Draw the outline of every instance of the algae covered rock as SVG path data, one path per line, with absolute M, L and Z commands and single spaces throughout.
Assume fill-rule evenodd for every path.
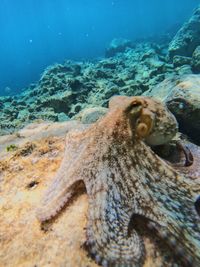
M 88 108 L 84 109 L 79 113 L 75 116 L 74 115 L 74 119 L 80 120 L 83 124 L 90 124 L 95 122 L 102 117 L 107 113 L 108 109 L 103 107 L 90 107 L 92 108 Z
M 144 95 L 152 96 L 160 100 L 165 102 L 170 110 L 176 117 L 179 123 L 180 130 L 190 136 L 195 141 L 199 144 L 200 128 L 200 75 L 190 74 L 192 75 L 175 76 L 171 78 L 166 79 L 151 90 L 147 91 Z
M 122 38 L 117 38 L 112 40 L 109 46 L 106 50 L 105 55 L 107 57 L 112 57 L 118 53 L 123 52 L 127 49 L 125 48 L 131 47 L 133 46 L 130 40 L 129 40 Z
M 180 76 L 186 75 L 193 74 L 192 68 L 191 65 L 186 64 L 181 66 L 180 66 L 176 68 L 176 74 Z
M 192 64 L 193 70 L 197 73 L 199 73 L 200 71 L 200 46 L 197 46 L 194 52 L 193 51 L 192 60 Z
M 58 120 L 59 122 L 71 120 L 70 119 L 64 112 L 62 112 L 58 114 Z
M 187 65 L 191 64 L 191 60 L 193 60 L 189 57 L 181 56 L 177 55 L 173 57 L 173 63 L 175 67 L 178 67 L 183 65 Z
M 177 33 L 169 45 L 169 54 L 170 58 L 172 58 L 176 55 L 190 57 L 192 56 L 192 54 L 197 46 L 200 45 L 200 7 L 198 7 L 194 12 L 189 21 L 185 23 Z

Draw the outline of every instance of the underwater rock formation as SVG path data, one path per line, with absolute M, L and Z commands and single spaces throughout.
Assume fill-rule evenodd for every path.
M 180 56 L 177 55 L 173 57 L 173 63 L 174 67 L 177 67 L 185 65 L 190 65 L 192 60 L 190 57 Z
M 132 95 L 139 95 L 165 78 L 170 73 L 174 73 L 174 68 L 173 64 L 168 64 L 166 57 L 167 53 L 167 45 L 160 45 L 153 43 L 144 42 L 136 44 L 122 53 L 118 53 L 113 57 L 101 59 L 96 62 L 79 62 L 67 61 L 62 64 L 55 64 L 47 68 L 42 75 L 38 83 L 32 84 L 20 94 L 12 97 L 0 97 L 0 112 L 1 128 L 0 135 L 15 131 L 33 121 L 39 119 L 50 121 L 61 121 L 65 118 L 67 120 L 86 108 L 100 106 L 107 107 L 110 96 L 121 94 Z
M 168 77 L 187 75 L 200 72 L 199 61 L 199 47 L 200 41 L 199 27 L 200 7 L 194 13 L 191 19 L 183 25 L 181 29 L 174 38 L 169 47 L 169 36 L 163 41 L 152 37 L 147 40 L 139 40 L 134 42 L 124 39 L 115 39 L 111 42 L 110 49 L 106 51 L 111 51 L 109 57 L 90 62 L 76 62 L 68 60 L 61 64 L 54 64 L 46 69 L 37 83 L 32 84 L 19 95 L 13 96 L 0 97 L 0 135 L 14 132 L 28 124 L 36 120 L 40 119 L 48 121 L 62 121 L 69 120 L 86 108 L 90 108 L 100 106 L 106 108 L 108 107 L 109 98 L 115 95 L 140 95 L 146 91 L 153 88 Z M 190 51 L 189 54 L 184 51 Z M 171 59 L 169 57 L 170 53 Z
M 194 141 L 199 144 L 200 128 L 200 75 L 196 75 L 191 75 L 175 76 L 165 80 L 159 84 L 154 88 L 144 93 L 143 95 L 152 96 L 162 101 L 164 101 L 170 110 L 175 116 L 179 123 L 180 131 L 188 135 Z
M 123 38 L 119 38 L 117 39 L 113 39 L 109 46 L 106 50 L 105 55 L 107 57 L 112 57 L 116 55 L 116 54 L 121 52 L 125 52 L 126 49 L 129 48 L 133 47 L 133 45 L 130 40 L 128 40 Z
M 195 73 L 200 73 L 200 46 L 197 46 L 193 53 L 192 58 L 192 66 Z
M 192 54 L 197 46 L 200 45 L 200 7 L 198 7 L 194 12 L 192 16 L 189 20 L 189 21 L 185 23 L 177 33 L 169 45 L 169 55 L 171 59 L 176 55 L 190 57 L 192 56 Z

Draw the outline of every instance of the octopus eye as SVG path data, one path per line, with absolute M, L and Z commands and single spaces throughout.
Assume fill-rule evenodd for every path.
M 153 125 L 153 120 L 151 114 L 145 113 L 147 114 L 142 114 L 139 119 L 138 119 L 136 128 L 136 132 L 138 135 L 139 136 L 143 138 L 147 136 L 149 136 L 147 135 L 151 132 Z
M 200 197 L 199 195 L 194 204 L 194 205 L 197 212 L 200 217 Z
M 136 128 L 136 133 L 141 137 L 146 137 L 148 135 L 149 129 L 147 125 L 144 123 L 142 122 L 138 124 Z

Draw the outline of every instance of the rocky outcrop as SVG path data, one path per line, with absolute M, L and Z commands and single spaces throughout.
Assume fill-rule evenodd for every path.
M 185 23 L 177 33 L 171 42 L 169 46 L 169 55 L 172 60 L 175 55 L 190 57 L 192 56 L 192 54 L 197 46 L 200 45 L 200 8 L 199 6 L 194 12 L 192 16 L 189 20 L 189 21 Z

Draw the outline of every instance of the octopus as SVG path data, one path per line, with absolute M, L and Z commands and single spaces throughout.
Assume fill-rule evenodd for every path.
M 134 226 L 134 221 L 146 221 L 148 231 L 154 231 L 162 240 L 168 244 L 172 251 L 179 259 L 182 266 L 200 266 L 200 221 L 198 209 L 199 202 L 198 193 L 191 190 L 191 185 L 187 181 L 191 178 L 179 167 L 175 168 L 172 164 L 155 153 L 152 147 L 169 143 L 177 133 L 178 127 L 176 119 L 162 103 L 149 97 L 135 96 L 131 97 L 121 96 L 114 96 L 109 103 L 109 112 L 95 123 L 81 131 L 75 130 L 67 133 L 64 157 L 60 167 L 52 183 L 46 191 L 36 215 L 40 222 L 44 222 L 56 216 L 65 204 L 72 198 L 80 184 L 84 183 L 88 197 L 88 219 L 85 245 L 90 255 L 96 263 L 105 267 L 109 266 L 118 267 L 136 267 L 143 266 L 145 257 L 145 248 L 143 239 L 139 231 Z

